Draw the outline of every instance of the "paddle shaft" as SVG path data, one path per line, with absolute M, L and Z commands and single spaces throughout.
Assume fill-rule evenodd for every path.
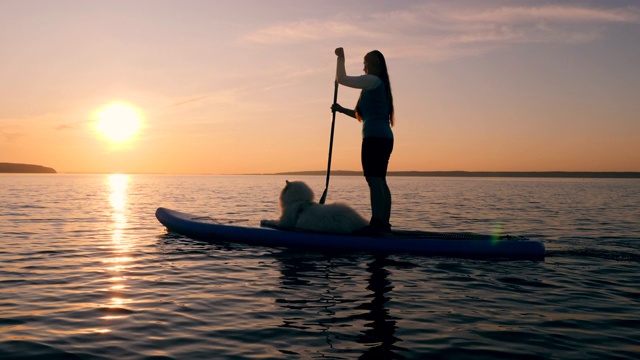
M 324 191 L 319 202 L 320 204 L 324 204 L 326 200 L 329 183 L 330 178 L 330 174 L 332 155 L 333 142 L 336 116 L 336 111 L 332 111 L 332 118 L 330 140 L 329 149 L 327 170 L 326 179 L 326 183 Z M 334 88 L 333 105 L 337 104 L 338 84 L 337 79 L 334 83 Z

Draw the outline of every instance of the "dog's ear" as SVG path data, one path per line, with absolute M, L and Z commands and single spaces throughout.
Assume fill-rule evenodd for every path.
M 288 186 L 289 182 L 288 179 L 287 181 L 286 179 L 285 181 Z

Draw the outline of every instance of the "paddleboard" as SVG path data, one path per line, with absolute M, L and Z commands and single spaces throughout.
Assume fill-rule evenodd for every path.
M 229 221 L 222 221 L 160 207 L 155 211 L 156 218 L 170 231 L 195 239 L 210 242 L 234 242 L 273 247 L 312 248 L 330 251 L 362 251 L 392 253 L 405 253 L 444 256 L 490 258 L 522 258 L 539 260 L 544 258 L 545 250 L 544 245 L 541 241 L 531 240 L 525 237 L 505 235 L 499 236 L 468 233 L 450 233 L 396 230 L 380 237 L 320 233 L 252 226 L 242 226 Z

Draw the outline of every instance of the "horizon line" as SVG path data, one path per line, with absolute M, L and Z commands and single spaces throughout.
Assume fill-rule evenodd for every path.
M 517 177 L 568 178 L 640 178 L 640 171 L 571 171 L 559 170 L 537 171 L 495 171 L 439 170 L 434 171 L 422 170 L 400 170 L 396 171 L 388 171 L 387 176 L 394 177 L 408 177 L 412 176 L 421 177 Z M 291 171 L 267 173 L 178 173 L 164 172 L 160 173 L 142 172 L 84 172 L 72 171 L 58 172 L 58 174 L 80 174 L 89 175 L 93 174 L 98 175 L 120 174 L 137 175 L 157 175 L 212 176 L 258 176 L 281 175 L 320 176 L 326 176 L 326 170 L 304 170 L 300 171 Z M 333 170 L 329 175 L 342 176 L 363 176 L 362 170 Z

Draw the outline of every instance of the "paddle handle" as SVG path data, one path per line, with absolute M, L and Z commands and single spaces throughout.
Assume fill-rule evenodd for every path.
M 332 113 L 332 119 L 331 128 L 329 149 L 327 170 L 326 179 L 326 183 L 324 191 L 320 199 L 319 203 L 324 204 L 326 200 L 329 183 L 330 178 L 331 162 L 332 158 L 333 142 L 335 126 L 336 113 L 335 109 Z M 338 84 L 337 78 L 334 83 L 334 88 L 333 105 L 337 104 Z

